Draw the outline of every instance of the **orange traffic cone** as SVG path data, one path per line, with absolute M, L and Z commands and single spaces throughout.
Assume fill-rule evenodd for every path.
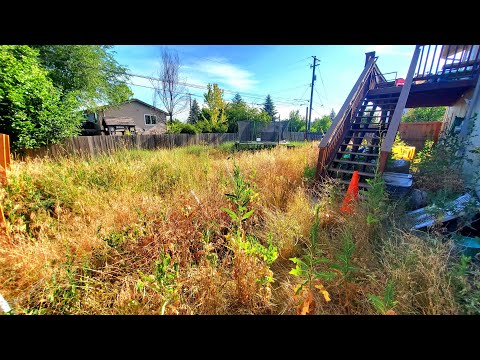
M 359 175 L 357 170 L 354 171 L 354 172 L 350 183 L 345 197 L 342 204 L 341 211 L 341 212 L 346 213 L 351 213 L 353 210 L 353 202 L 359 199 Z

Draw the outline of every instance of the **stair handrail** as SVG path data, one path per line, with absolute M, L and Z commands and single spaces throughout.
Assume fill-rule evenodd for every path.
M 414 74 L 417 64 L 419 58 L 421 45 L 416 45 L 416 46 L 404 84 L 401 91 L 386 134 L 382 142 L 379 163 L 379 171 L 383 172 L 394 143 L 396 135 L 397 134 L 405 106 L 407 102 L 414 76 Z
M 377 82 L 377 75 L 381 74 L 376 64 L 377 57 L 372 56 L 368 61 L 358 79 L 331 125 L 321 141 L 319 147 L 319 155 L 316 173 L 317 180 L 321 178 L 326 172 L 326 167 L 343 139 L 343 133 L 345 129 L 346 121 L 350 119 L 352 115 L 350 111 L 353 106 L 357 106 L 359 94 L 364 95 L 365 86 L 371 74 L 375 72 L 375 76 L 373 80 Z M 368 84 L 369 88 L 375 84 Z

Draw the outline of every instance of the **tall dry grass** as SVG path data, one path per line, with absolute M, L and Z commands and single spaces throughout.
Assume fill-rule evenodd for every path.
M 293 266 L 290 258 L 304 256 L 310 238 L 316 205 L 320 206 L 320 226 L 318 241 L 326 257 L 335 262 L 341 253 L 344 236 L 351 236 L 355 245 L 353 260 L 356 270 L 348 279 L 340 276 L 324 284 L 332 300 L 328 302 L 315 292 L 315 314 L 372 314 L 377 312 L 367 298 L 369 294 L 381 294 L 388 279 L 395 281 L 398 304 L 395 308 L 396 313 L 456 313 L 457 309 L 446 270 L 447 248 L 439 245 L 431 246 L 411 234 L 404 233 L 395 226 L 367 225 L 368 210 L 359 205 L 356 214 L 347 216 L 338 212 L 344 190 L 333 181 L 314 188 L 306 170 L 315 167 L 319 143 L 311 143 L 293 149 L 277 148 L 272 150 L 232 152 L 226 147 L 194 146 L 169 150 L 148 151 L 132 150 L 92 159 L 69 158 L 58 161 L 39 159 L 23 162 L 15 161 L 8 173 L 9 186 L 2 190 L 1 200 L 7 220 L 8 232 L 0 238 L 0 290 L 16 313 L 45 314 L 296 314 L 300 300 L 294 291 L 299 280 L 289 273 Z M 269 267 L 262 258 L 239 250 L 229 242 L 233 222 L 222 209 L 230 206 L 225 194 L 232 191 L 232 175 L 234 164 L 238 165 L 244 179 L 258 195 L 249 205 L 255 212 L 244 223 L 244 231 L 265 246 L 269 237 L 278 249 L 278 259 Z M 259 280 L 272 276 L 274 282 L 266 286 Z

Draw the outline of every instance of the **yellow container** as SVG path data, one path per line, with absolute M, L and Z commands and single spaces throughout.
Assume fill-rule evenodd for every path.
M 406 160 L 413 160 L 415 153 L 415 147 L 411 146 L 393 146 L 392 148 L 393 158 L 399 160 L 401 159 Z

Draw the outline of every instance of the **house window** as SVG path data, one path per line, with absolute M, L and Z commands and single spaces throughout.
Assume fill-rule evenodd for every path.
M 157 119 L 156 115 L 152 115 L 146 114 L 144 115 L 145 121 L 145 125 L 156 125 L 157 123 Z

